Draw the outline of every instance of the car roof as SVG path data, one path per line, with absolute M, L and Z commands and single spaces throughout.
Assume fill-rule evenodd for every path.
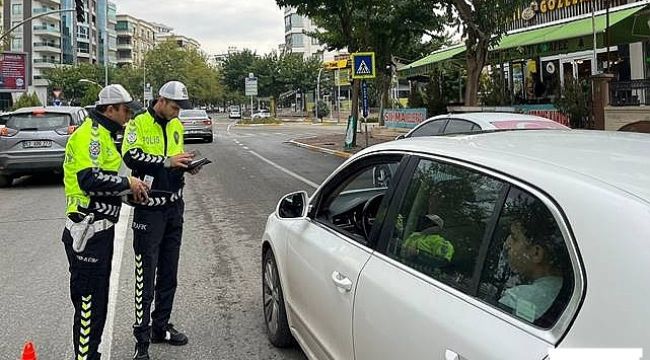
M 592 183 L 605 183 L 650 203 L 650 140 L 650 135 L 637 133 L 576 130 L 537 130 L 533 131 L 509 131 L 445 136 L 441 137 L 418 137 L 388 142 L 371 147 L 358 154 L 362 154 L 379 150 L 392 150 L 428 153 L 474 163 L 524 179 L 531 176 L 529 169 L 544 169 L 557 175 L 580 176 Z
M 434 120 L 449 118 L 461 119 L 468 120 L 487 125 L 494 122 L 505 121 L 547 121 L 557 123 L 554 121 L 540 116 L 518 113 L 496 112 L 470 112 L 468 113 L 453 113 L 436 116 L 426 120 Z
M 68 106 L 59 106 L 61 107 L 48 106 L 46 107 L 41 106 L 37 107 L 30 107 L 20 108 L 10 113 L 15 114 L 30 113 L 39 110 L 51 113 L 63 113 L 72 114 L 77 112 L 83 109 L 82 107 Z

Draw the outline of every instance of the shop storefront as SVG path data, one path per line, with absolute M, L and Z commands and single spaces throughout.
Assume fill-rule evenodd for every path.
M 548 104 L 561 94 L 564 84 L 573 79 L 588 80 L 595 74 L 606 72 L 614 75 L 614 82 L 630 82 L 650 78 L 650 5 L 650 0 L 537 0 L 515 14 L 499 44 L 490 51 L 489 59 L 490 69 L 502 71 L 502 77 L 512 96 L 512 102 L 516 104 Z M 464 58 L 464 46 L 458 46 L 439 51 L 400 70 L 400 74 L 405 77 L 422 76 L 438 62 Z M 613 94 L 615 100 L 638 102 L 650 101 L 650 96 L 646 97 L 644 90 L 641 94 L 621 91 Z

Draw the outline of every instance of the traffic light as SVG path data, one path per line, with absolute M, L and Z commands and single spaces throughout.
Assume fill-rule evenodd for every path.
M 85 0 L 75 0 L 76 16 L 78 22 L 84 22 L 85 17 L 84 10 L 84 6 L 83 1 Z

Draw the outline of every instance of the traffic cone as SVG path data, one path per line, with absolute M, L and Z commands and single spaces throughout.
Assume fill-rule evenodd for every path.
M 37 360 L 37 358 L 33 343 L 29 341 L 25 343 L 22 354 L 21 360 Z

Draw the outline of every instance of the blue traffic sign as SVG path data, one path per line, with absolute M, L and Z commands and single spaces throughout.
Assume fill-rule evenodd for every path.
M 365 52 L 363 53 L 355 53 L 351 54 L 353 71 L 352 78 L 355 79 L 371 79 L 376 77 L 375 64 L 375 52 Z

